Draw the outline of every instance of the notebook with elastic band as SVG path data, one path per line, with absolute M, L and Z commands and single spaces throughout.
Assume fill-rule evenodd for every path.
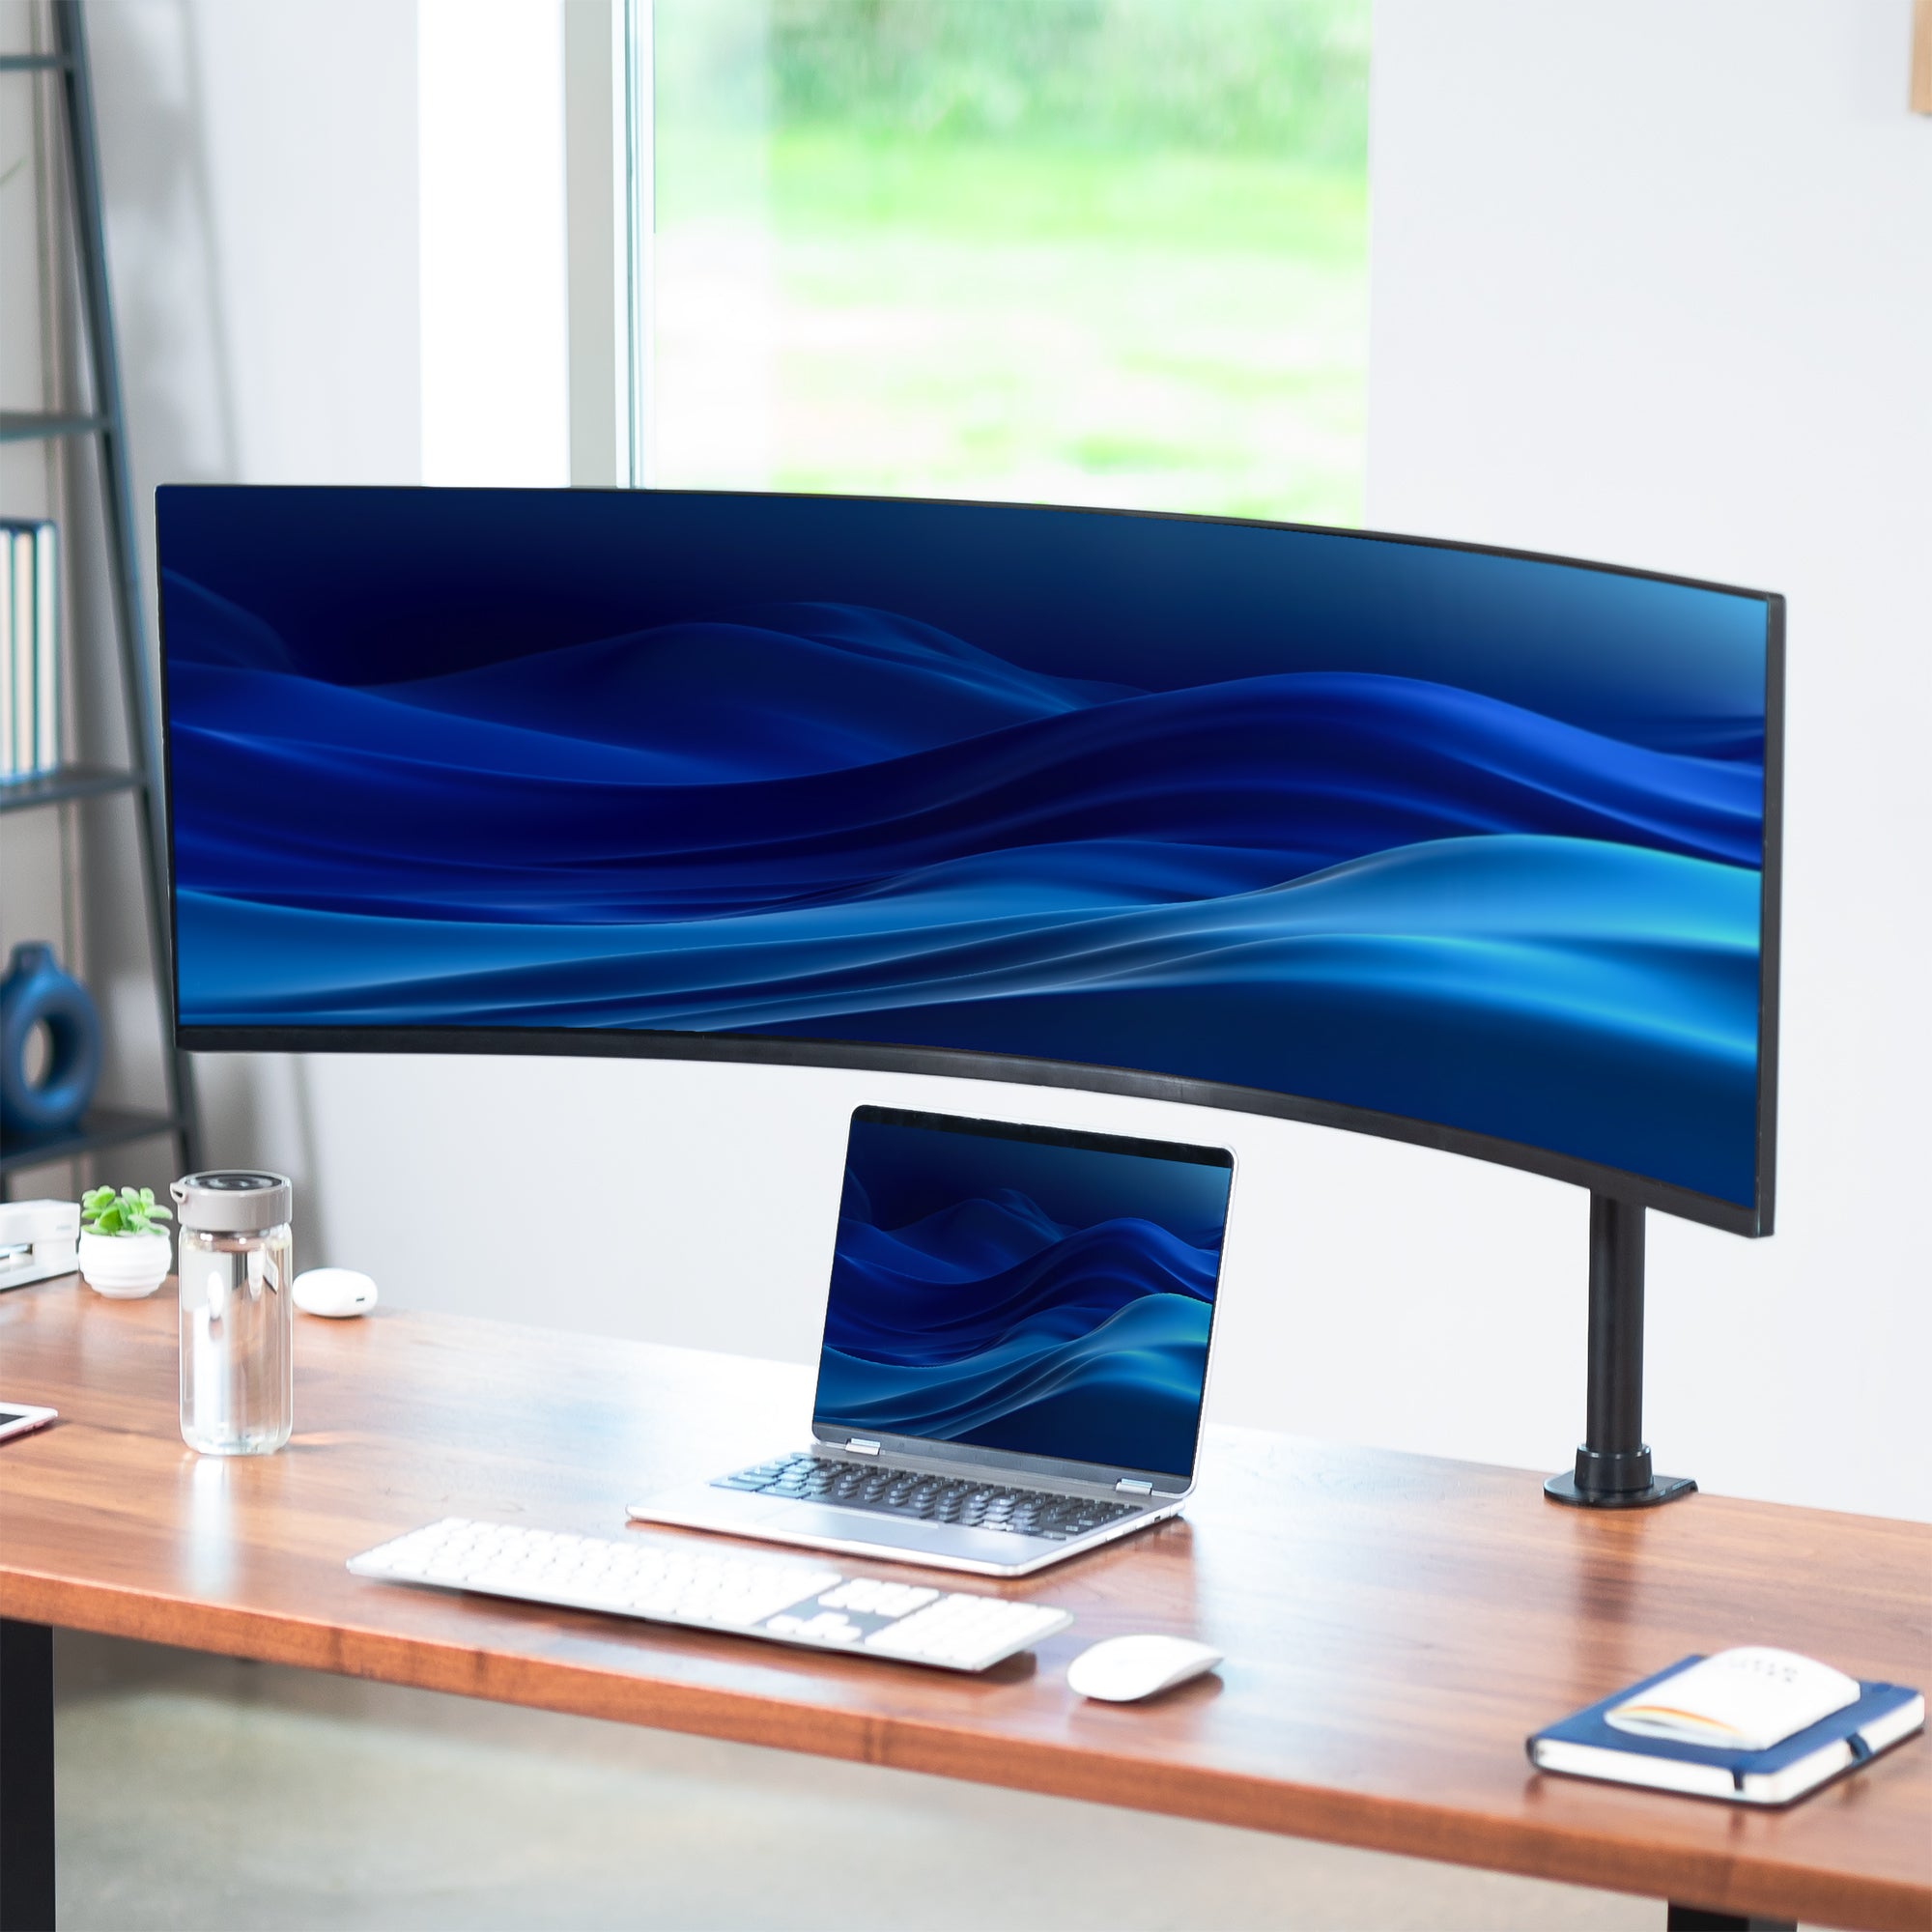
M 1758 1805 L 1787 1804 L 1891 1748 L 1924 1728 L 1924 1694 L 1906 1687 L 1877 1682 L 1859 1682 L 1855 1700 L 1767 1747 L 1755 1749 L 1685 1742 L 1666 1736 L 1641 1734 L 1610 1722 L 1610 1713 L 1660 1700 L 1652 1693 L 1706 1660 L 1693 1655 L 1532 1735 L 1526 1742 L 1529 1759 L 1539 1770 Z

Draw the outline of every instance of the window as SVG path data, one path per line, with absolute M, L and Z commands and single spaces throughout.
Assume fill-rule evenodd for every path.
M 1367 0 L 661 0 L 633 7 L 634 32 L 649 35 L 654 226 L 647 269 L 649 474 L 654 483 L 1065 501 L 1354 524 L 1361 514 L 1366 329 Z

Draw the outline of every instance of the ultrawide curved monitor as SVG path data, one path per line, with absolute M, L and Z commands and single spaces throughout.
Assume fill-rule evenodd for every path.
M 158 495 L 178 1025 L 185 1047 L 524 1051 L 723 1057 L 979 1075 L 1150 1094 L 1338 1124 L 1496 1159 L 1747 1234 L 1770 1230 L 1782 601 L 1774 596 L 1560 560 L 1381 536 L 1220 520 L 982 504 L 724 494 L 166 487 Z

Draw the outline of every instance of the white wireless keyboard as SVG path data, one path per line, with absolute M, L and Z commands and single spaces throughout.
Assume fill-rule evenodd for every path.
M 847 1578 L 814 1562 L 558 1532 L 448 1518 L 350 1558 L 347 1569 L 362 1577 L 469 1591 L 967 1671 L 982 1670 L 1072 1624 L 1071 1614 L 1052 1607 L 871 1578 Z

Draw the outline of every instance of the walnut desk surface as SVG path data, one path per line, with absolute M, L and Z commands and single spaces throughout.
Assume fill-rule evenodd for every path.
M 1700 1496 L 1654 1511 L 1589 1513 L 1552 1505 L 1526 1472 L 1215 1429 L 1204 1448 L 1202 1492 L 1184 1519 L 1014 1583 L 954 1582 L 1065 1606 L 1075 1628 L 978 1678 L 359 1579 L 343 1570 L 348 1555 L 443 1514 L 670 1539 L 677 1531 L 624 1530 L 624 1502 L 652 1488 L 760 1458 L 805 1439 L 810 1382 L 799 1368 L 469 1320 L 391 1312 L 339 1324 L 298 1316 L 297 1435 L 274 1458 L 198 1459 L 178 1436 L 176 1309 L 171 1291 L 132 1304 L 101 1300 L 71 1277 L 0 1295 L 0 1389 L 61 1409 L 57 1426 L 0 1447 L 0 1617 L 137 1638 L 1671 1898 L 1710 1910 L 1872 1928 L 1932 1925 L 1932 1750 L 1923 1737 L 1786 1812 L 1766 1812 L 1534 1774 L 1522 1750 L 1527 1732 L 1687 1653 L 1761 1640 L 1815 1654 L 1866 1677 L 1923 1684 L 1932 1673 L 1932 1531 L 1917 1524 Z M 1066 1690 L 1066 1662 L 1097 1637 L 1145 1628 L 1199 1634 L 1228 1653 L 1222 1671 L 1144 1706 L 1092 1706 Z M 846 1556 L 838 1567 L 900 1573 Z

